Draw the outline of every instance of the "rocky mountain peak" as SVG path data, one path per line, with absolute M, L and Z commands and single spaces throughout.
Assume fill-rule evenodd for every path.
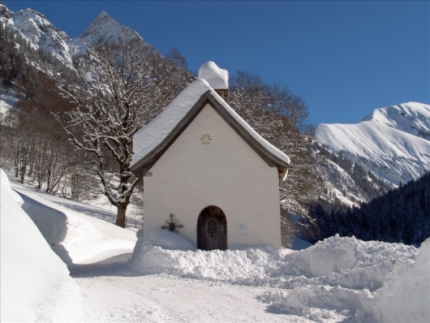
M 397 105 L 393 105 L 386 107 L 376 109 L 369 115 L 364 118 L 363 121 L 373 121 L 387 125 L 387 126 L 425 139 L 430 141 L 430 105 L 416 102 L 408 102 Z
M 110 17 L 106 11 L 102 11 L 99 15 L 85 30 L 79 37 L 85 42 L 93 46 L 98 45 L 102 43 L 118 43 L 120 39 L 128 40 L 131 39 L 139 39 L 143 41 L 142 37 L 135 31 L 125 26 L 121 25 L 114 19 Z
M 12 13 L 1 1 L 0 4 L 0 21 L 5 20 L 11 19 L 12 17 Z
M 13 14 L 13 18 L 15 26 L 22 31 L 27 31 L 31 34 L 26 37 L 36 36 L 33 34 L 38 34 L 37 37 L 39 37 L 41 33 L 48 33 L 52 35 L 54 33 L 58 34 L 58 37 L 64 40 L 69 38 L 66 33 L 61 31 L 50 22 L 47 19 L 44 15 L 34 10 L 27 8 L 28 9 L 18 11 Z

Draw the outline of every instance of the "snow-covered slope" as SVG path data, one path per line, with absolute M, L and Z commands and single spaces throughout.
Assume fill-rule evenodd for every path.
M 12 16 L 13 14 L 5 5 L 0 2 L 0 23 L 1 21 L 4 25 L 8 25 L 13 24 L 13 20 Z
M 402 104 L 381 108 L 374 110 L 373 113 L 363 119 L 363 121 L 374 121 L 386 125 L 390 127 L 425 139 L 430 140 L 430 105 L 414 102 L 409 102 Z
M 430 131 L 430 105 L 413 102 L 377 109 L 360 123 L 356 124 L 322 124 L 317 127 L 316 132 L 317 140 L 328 147 L 332 152 L 339 154 L 362 166 L 366 171 L 370 171 L 396 186 L 400 183 L 404 183 L 422 176 L 425 172 L 430 170 L 430 142 L 428 138 Z
M 36 49 L 42 49 L 46 51 L 70 68 L 72 68 L 72 57 L 70 51 L 76 51 L 75 47 L 78 47 L 75 41 L 70 38 L 64 31 L 61 31 L 48 21 L 44 15 L 31 9 L 20 10 L 13 13 L 6 8 L 5 6 L 0 4 L 0 11 L 2 14 L 1 20 L 7 28 L 9 28 L 22 35 L 24 39 L 30 42 L 31 46 Z

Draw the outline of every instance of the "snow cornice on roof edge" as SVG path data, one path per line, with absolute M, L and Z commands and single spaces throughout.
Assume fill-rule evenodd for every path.
M 193 120 L 208 102 L 231 127 L 264 159 L 270 164 L 278 168 L 280 179 L 282 179 L 290 161 L 289 157 L 284 153 L 269 143 L 262 137 L 248 124 L 219 96 L 206 80 L 202 79 L 198 79 L 191 84 L 183 91 L 153 120 L 137 132 L 134 138 L 134 154 L 132 162 L 131 171 L 137 175 L 140 175 L 148 171 Z

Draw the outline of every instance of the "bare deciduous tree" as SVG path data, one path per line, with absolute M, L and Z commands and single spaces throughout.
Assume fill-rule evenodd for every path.
M 310 129 L 305 124 L 308 113 L 304 101 L 286 88 L 282 88 L 277 85 L 267 85 L 259 76 L 243 71 L 238 71 L 236 76 L 232 78 L 230 97 L 230 104 L 258 133 L 275 146 L 290 156 L 291 160 L 287 181 L 283 182 L 281 186 L 281 206 L 289 213 L 307 217 L 307 203 L 317 198 L 319 192 L 322 187 L 315 169 L 314 160 L 307 146 L 312 136 Z M 284 225 L 288 225 L 285 218 Z
M 107 197 L 111 204 L 117 207 L 117 217 L 116 224 L 122 227 L 126 225 L 126 209 L 129 204 L 132 193 L 139 180 L 130 171 L 130 166 L 132 155 L 133 136 L 143 125 L 157 115 L 171 97 L 173 91 L 170 82 L 178 83 L 172 70 L 177 65 L 170 61 L 163 61 L 160 55 L 140 40 L 136 39 L 116 44 L 102 45 L 97 47 L 86 55 L 77 57 L 74 63 L 78 74 L 79 82 L 62 86 L 62 91 L 76 105 L 76 109 L 57 116 L 57 119 L 68 134 L 76 147 L 86 152 L 87 158 L 85 162 L 86 166 L 96 173 L 101 182 L 103 189 L 103 194 Z M 107 170 L 107 162 L 112 156 L 114 160 L 114 170 Z

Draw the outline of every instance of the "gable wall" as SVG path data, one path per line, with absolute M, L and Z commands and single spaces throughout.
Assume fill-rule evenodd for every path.
M 144 178 L 145 210 L 144 231 L 148 232 L 160 228 L 172 212 L 183 228 L 179 229 L 179 233 L 197 246 L 197 220 L 200 213 L 205 207 L 212 205 L 220 207 L 226 213 L 229 245 L 240 243 L 253 245 L 271 242 L 275 247 L 281 247 L 279 193 L 277 168 L 269 166 L 224 120 L 211 105 L 207 104 L 191 123 L 154 165 L 151 169 L 152 176 Z M 248 234 L 238 234 L 238 222 L 247 222 Z M 201 138 L 203 134 L 209 134 L 212 140 L 210 144 L 203 144 Z

